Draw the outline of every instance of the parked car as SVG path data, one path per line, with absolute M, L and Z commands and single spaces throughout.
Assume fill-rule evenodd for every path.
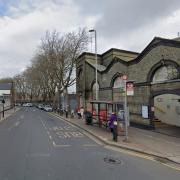
M 53 110 L 53 108 L 49 105 L 45 105 L 43 109 L 47 112 L 52 112 Z
M 42 110 L 44 109 L 44 108 L 43 104 L 39 104 L 37 107 Z
M 24 102 L 23 107 L 32 107 L 32 103 L 25 103 Z

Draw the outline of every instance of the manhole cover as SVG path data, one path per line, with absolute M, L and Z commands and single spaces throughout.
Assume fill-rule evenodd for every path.
M 111 164 L 122 164 L 122 161 L 116 158 L 110 157 L 106 157 L 105 156 L 104 161 Z

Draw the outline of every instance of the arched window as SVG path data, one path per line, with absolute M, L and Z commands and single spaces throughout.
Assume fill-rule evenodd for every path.
M 123 77 L 119 75 L 119 76 L 116 77 L 113 82 L 113 86 L 111 87 L 113 87 L 112 92 L 112 96 L 113 94 L 112 99 L 114 101 L 121 101 L 122 99 L 122 94 L 124 90 L 124 84 L 125 86 L 123 79 L 121 78 Z
M 113 87 L 114 88 L 124 88 L 124 82 L 121 76 L 119 76 L 114 80 Z
M 176 79 L 178 79 L 178 71 L 176 67 L 172 65 L 163 65 L 165 66 L 161 66 L 159 69 L 158 68 L 154 74 L 152 81 L 155 82 L 160 82 Z
M 92 96 L 93 100 L 96 100 L 96 83 L 94 83 L 92 87 Z M 97 90 L 98 92 L 97 97 L 99 100 L 99 84 L 97 82 Z

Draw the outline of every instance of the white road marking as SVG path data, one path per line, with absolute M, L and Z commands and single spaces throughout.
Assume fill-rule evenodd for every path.
M 11 126 L 13 127 L 9 127 L 8 130 L 10 131 L 14 128 L 20 125 L 20 123 L 22 122 L 18 121 L 16 122 Z
M 50 140 L 52 140 L 52 136 L 49 136 Z
M 95 147 L 99 145 L 95 144 L 84 144 L 81 146 L 88 147 Z
M 20 121 L 17 121 L 14 126 L 17 127 L 20 123 Z
M 72 145 L 67 145 L 63 144 L 65 145 L 61 144 L 62 145 L 58 144 L 56 144 L 53 140 L 53 146 L 56 147 L 70 147 Z
M 41 157 L 50 157 L 50 154 L 48 153 L 29 153 L 31 154 L 26 154 L 26 157 L 34 158 Z
M 62 139 L 67 138 L 81 138 L 85 136 L 80 132 L 76 131 L 75 132 L 67 131 L 66 132 L 62 131 L 61 131 L 57 131 L 56 133 L 55 131 L 56 135 L 60 138 L 64 138 Z

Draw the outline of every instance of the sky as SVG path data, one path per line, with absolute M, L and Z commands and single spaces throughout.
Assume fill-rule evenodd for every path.
M 177 37 L 177 33 L 180 32 L 180 0 L 97 0 L 0 0 L 0 62 L 1 66 L 0 71 L 0 78 L 11 76 L 11 77 L 23 71 L 30 64 L 31 60 L 36 52 L 41 40 L 44 36 L 47 30 L 51 31 L 56 30 L 60 33 L 64 33 L 78 30 L 79 28 L 96 29 L 97 33 L 97 49 L 100 54 L 111 48 L 115 48 L 138 52 L 142 51 L 154 37 L 162 37 L 171 39 Z M 88 51 L 92 50 L 90 45 Z

